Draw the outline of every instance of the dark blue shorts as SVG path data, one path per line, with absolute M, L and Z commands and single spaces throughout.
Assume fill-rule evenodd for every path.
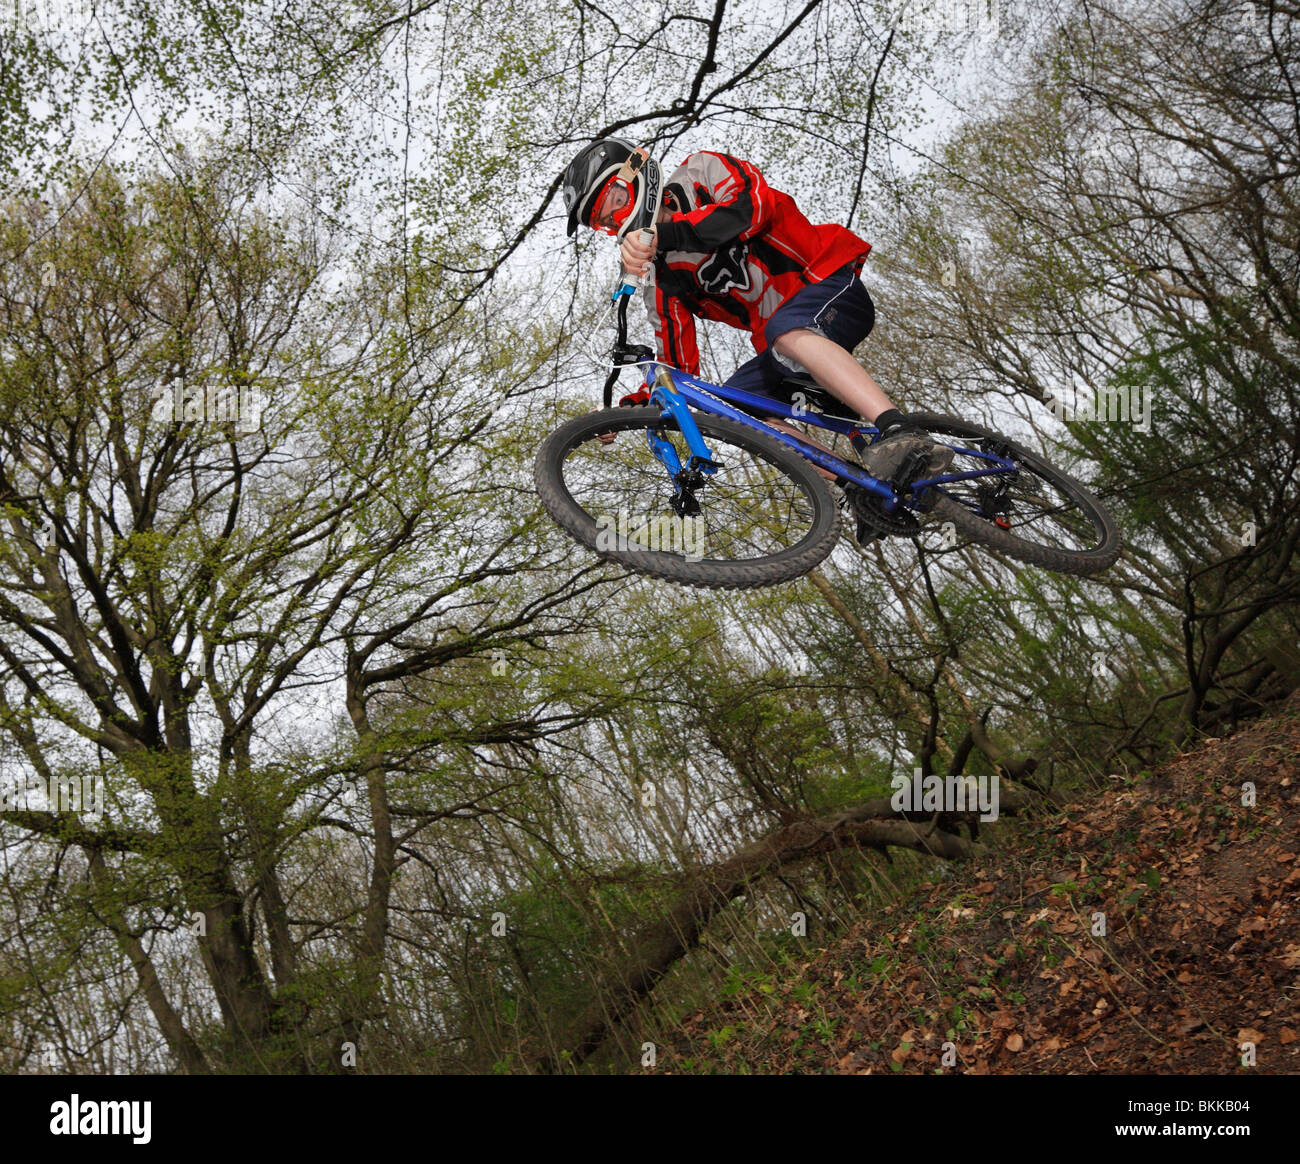
M 765 351 L 743 364 L 725 381 L 726 385 L 765 395 L 772 395 L 786 377 L 806 373 L 803 368 L 778 356 L 774 349 L 775 340 L 784 333 L 801 327 L 820 333 L 851 353 L 873 328 L 875 316 L 874 306 L 869 294 L 855 271 L 855 265 L 850 263 L 822 281 L 805 287 L 779 308 L 768 321 L 763 333 L 768 345 Z

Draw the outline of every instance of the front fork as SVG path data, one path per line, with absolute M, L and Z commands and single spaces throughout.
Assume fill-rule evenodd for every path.
M 650 401 L 672 417 L 687 443 L 690 455 L 684 465 L 674 444 L 653 430 L 647 430 L 647 440 L 654 456 L 664 465 L 675 490 L 671 503 L 678 516 L 695 516 L 701 511 L 695 494 L 723 465 L 714 459 L 702 436 L 686 402 L 677 389 L 667 367 L 657 366 L 654 376 L 646 374 L 645 381 L 651 388 Z M 1010 480 L 997 480 L 982 500 L 983 504 L 1005 520 L 1005 491 L 1014 479 L 1014 472 Z M 909 487 L 913 499 L 923 500 L 928 490 L 937 484 L 982 475 L 978 473 L 913 480 Z M 903 499 L 897 492 L 887 492 L 878 485 L 872 491 L 878 498 L 878 503 L 886 513 L 892 513 L 902 505 Z M 999 445 L 988 450 L 991 459 L 1005 461 L 1008 468 L 1015 469 L 1008 458 L 1009 450 Z M 855 429 L 849 436 L 856 450 L 862 452 L 868 446 L 865 437 Z
M 647 440 L 654 455 L 666 468 L 675 490 L 671 503 L 674 510 L 681 517 L 697 516 L 701 511 L 695 494 L 722 465 L 713 458 L 684 399 L 680 395 L 667 369 L 660 365 L 654 377 L 650 403 L 659 406 L 672 417 L 685 440 L 690 454 L 684 465 L 675 445 L 652 428 L 647 431 Z

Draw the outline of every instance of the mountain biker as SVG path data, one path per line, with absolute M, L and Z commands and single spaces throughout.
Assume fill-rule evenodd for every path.
M 871 475 L 889 480 L 914 450 L 928 454 L 927 472 L 939 474 L 954 456 L 896 408 L 869 373 L 850 354 L 874 326 L 874 305 L 859 276 L 871 245 L 842 226 L 810 224 L 790 196 L 772 189 L 755 166 L 731 155 L 709 151 L 693 152 L 668 178 L 656 217 L 660 173 L 647 151 L 619 138 L 594 140 L 573 159 L 562 177 L 570 237 L 581 224 L 618 238 L 624 267 L 635 276 L 654 271 L 644 293 L 656 338 L 659 359 L 692 375 L 700 374 L 694 317 L 720 321 L 749 332 L 757 355 L 739 367 L 724 383 L 759 395 L 773 395 L 787 376 L 806 374 L 881 431 L 881 438 L 867 450 L 865 464 Z M 859 542 L 865 539 L 860 509 L 870 496 L 853 483 L 845 483 L 845 496 L 859 517 Z M 771 417 L 767 420 L 805 441 L 812 439 Z M 644 403 L 643 391 L 624 398 L 623 403 Z M 642 241 L 641 229 L 650 229 L 649 242 Z

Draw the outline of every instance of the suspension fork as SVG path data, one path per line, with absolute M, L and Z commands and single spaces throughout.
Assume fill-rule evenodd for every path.
M 647 430 L 647 440 L 654 455 L 665 467 L 673 484 L 675 493 L 671 503 L 679 516 L 693 516 L 701 512 L 695 494 L 722 465 L 714 459 L 685 401 L 676 387 L 667 367 L 659 366 L 652 380 L 651 403 L 660 407 L 673 419 L 686 441 L 690 456 L 684 466 L 674 443 L 651 428 Z

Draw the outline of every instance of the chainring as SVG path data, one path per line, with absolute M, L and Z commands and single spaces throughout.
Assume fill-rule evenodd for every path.
M 911 537 L 917 537 L 923 528 L 919 520 L 901 504 L 891 513 L 885 510 L 881 501 L 875 495 L 864 492 L 851 497 L 851 505 L 854 515 L 873 532 L 879 535 Z

